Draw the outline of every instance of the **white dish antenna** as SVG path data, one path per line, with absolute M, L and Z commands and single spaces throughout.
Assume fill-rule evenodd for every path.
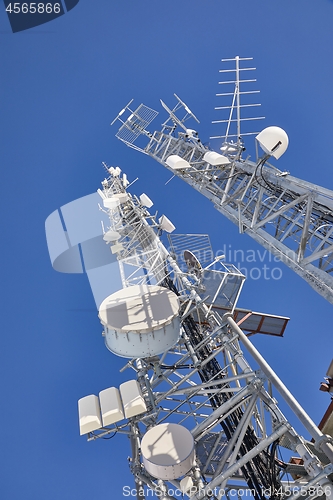
M 123 193 L 118 193 L 114 194 L 114 197 L 119 200 L 120 203 L 124 203 L 128 201 L 129 197 L 129 194 L 125 192 L 121 192 Z
M 164 215 L 162 215 L 159 219 L 159 225 L 160 229 L 161 229 L 167 232 L 167 233 L 171 233 L 176 229 L 173 223 Z
M 261 131 L 256 137 L 256 139 L 265 153 L 268 154 L 276 159 L 278 159 L 283 155 L 287 148 L 289 143 L 288 137 L 286 133 L 282 128 L 275 126 L 270 126 Z
M 186 474 L 191 468 L 195 462 L 194 440 L 190 431 L 182 425 L 171 423 L 164 423 L 151 428 L 144 436 L 141 443 L 141 449 L 145 468 L 151 475 L 158 479 L 171 480 L 176 479 Z
M 108 230 L 103 236 L 103 240 L 108 243 L 117 241 L 121 236 L 119 232 L 111 230 Z
M 176 343 L 180 335 L 179 304 L 178 298 L 175 293 L 168 289 L 155 285 L 135 285 L 120 290 L 106 298 L 101 304 L 99 310 L 99 317 L 105 328 L 105 339 L 108 349 L 118 356 L 131 358 L 153 356 L 164 352 Z
M 187 266 L 187 268 L 190 273 L 193 272 L 197 275 L 201 274 L 202 270 L 202 267 L 199 260 L 198 259 L 191 251 L 185 249 L 184 254 L 184 259 Z
M 153 205 L 153 201 L 144 193 L 143 192 L 140 196 L 140 201 L 142 205 L 148 208 L 151 208 Z

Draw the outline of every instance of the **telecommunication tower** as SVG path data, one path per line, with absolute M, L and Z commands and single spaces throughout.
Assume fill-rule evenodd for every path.
M 105 166 L 108 174 L 98 192 L 70 203 L 53 212 L 46 221 L 46 234 L 53 268 L 63 272 L 87 273 L 97 306 L 106 346 L 112 354 L 128 359 L 123 369 L 128 371 L 128 380 L 118 387 L 101 388 L 99 395 L 84 396 L 79 401 L 79 432 L 92 441 L 116 433 L 128 435 L 131 442 L 132 454 L 130 465 L 136 486 L 137 498 L 144 499 L 151 490 L 160 498 L 169 500 L 179 498 L 179 493 L 192 500 L 228 498 L 235 490 L 240 498 L 245 491 L 257 500 L 312 498 L 325 495 L 328 500 L 333 499 L 333 447 L 331 438 L 320 431 L 252 344 L 245 333 L 263 332 L 278 335 L 285 329 L 288 318 L 238 309 L 237 303 L 245 278 L 234 266 L 214 257 L 208 235 L 174 235 L 175 227 L 165 215 L 159 217 L 148 212 L 153 203 L 145 193 L 138 197 L 129 192 L 129 181 L 119 168 Z M 143 108 L 130 119 L 136 132 L 152 115 Z M 292 426 L 280 409 L 275 394 L 291 408 L 296 425 Z M 179 149 L 188 145 L 195 156 L 202 146 L 195 146 L 193 141 L 178 141 Z M 177 157 L 170 160 L 174 167 L 184 161 L 177 150 Z M 169 251 L 162 240 L 167 233 Z M 305 429 L 312 441 L 301 436 Z
M 224 67 L 221 72 L 227 79 L 219 82 L 225 92 L 216 95 L 224 102 L 216 110 L 227 113 L 225 118 L 212 123 L 226 124 L 225 134 L 210 138 L 222 140 L 219 154 L 202 143 L 196 131 L 187 127 L 187 120 L 199 121 L 186 104 L 175 93 L 176 105 L 171 109 L 161 100 L 162 107 L 169 113 L 160 131 L 151 132 L 146 128 L 157 115 L 156 111 L 142 104 L 134 110 L 130 108 L 132 101 L 120 112 L 113 122 L 120 120 L 122 124 L 115 136 L 127 145 L 152 157 L 209 199 L 219 211 L 238 226 L 240 233 L 246 233 L 286 264 L 304 279 L 320 294 L 333 304 L 333 191 L 291 176 L 288 171 L 281 171 L 269 162 L 270 158 L 279 159 L 288 147 L 288 136 L 280 127 L 268 127 L 260 132 L 241 131 L 241 127 L 263 118 L 252 115 L 252 111 L 261 105 L 251 100 L 259 91 L 252 89 L 255 79 L 246 77 L 256 69 L 248 66 L 250 58 L 223 59 Z M 257 160 L 252 162 L 244 153 L 244 136 L 256 134 Z M 258 155 L 258 143 L 263 151 L 262 157 Z

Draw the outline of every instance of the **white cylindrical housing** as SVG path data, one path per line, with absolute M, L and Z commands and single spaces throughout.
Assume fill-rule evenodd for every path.
M 188 472 L 195 462 L 194 438 L 188 429 L 178 424 L 168 423 L 164 423 L 151 428 L 144 436 L 141 443 L 141 449 L 144 465 L 147 471 L 154 477 L 165 480 L 170 480 L 178 478 Z
M 210 165 L 215 166 L 229 164 L 230 160 L 226 157 L 220 154 L 213 151 L 209 151 L 205 153 L 204 158 L 203 156 L 204 161 L 208 162 Z
M 99 316 L 102 323 L 105 327 L 105 339 L 106 345 L 110 351 L 120 356 L 129 358 L 153 356 L 161 353 L 173 346 L 177 341 L 180 335 L 179 304 L 178 297 L 171 290 L 155 285 L 135 285 L 123 289 L 107 297 L 102 303 L 99 309 Z
M 113 196 L 113 197 L 103 199 L 103 204 L 105 208 L 112 209 L 116 208 L 120 205 L 120 201 L 119 198 Z
M 175 170 L 179 169 L 188 168 L 191 166 L 188 162 L 177 155 L 170 155 L 166 160 L 166 164 L 170 167 Z
M 115 193 L 113 196 L 113 197 L 118 199 L 120 203 L 124 203 L 128 201 L 129 197 L 129 194 L 125 192 L 121 193 Z

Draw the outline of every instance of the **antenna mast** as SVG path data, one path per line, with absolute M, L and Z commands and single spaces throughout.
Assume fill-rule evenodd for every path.
M 288 138 L 286 133 L 278 127 L 269 127 L 259 132 L 241 132 L 241 125 L 245 122 L 261 119 L 264 117 L 242 116 L 240 114 L 260 105 L 256 103 L 241 103 L 240 96 L 246 97 L 259 92 L 254 90 L 242 90 L 240 85 L 251 84 L 256 79 L 240 79 L 241 71 L 251 71 L 256 68 L 241 68 L 240 62 L 252 59 L 238 57 L 224 61 L 235 61 L 235 68 L 220 71 L 235 73 L 235 79 L 219 82 L 224 85 L 234 85 L 234 91 L 217 94 L 222 97 L 232 96 L 231 105 L 215 108 L 219 110 L 228 110 L 229 114 L 228 119 L 218 120 L 213 123 L 226 123 L 226 131 L 224 135 L 215 136 L 210 139 L 223 139 L 219 154 L 202 143 L 197 132 L 191 129 L 185 129 L 184 122 L 178 119 L 176 114 L 189 108 L 178 98 L 178 104 L 171 110 L 163 104 L 169 115 L 161 130 L 150 133 L 149 141 L 138 147 L 123 137 L 118 137 L 129 146 L 149 155 L 212 201 L 214 207 L 239 227 L 239 231 L 249 235 L 292 269 L 329 302 L 333 303 L 333 191 L 291 176 L 289 172 L 281 171 L 268 161 L 272 158 L 278 159 L 288 147 Z M 254 162 L 244 156 L 243 136 L 256 134 L 256 142 L 263 150 L 263 155 Z M 145 130 L 140 133 L 146 137 L 149 131 Z M 231 130 L 235 124 L 237 129 Z M 237 138 L 235 143 L 231 137 Z
M 246 79 L 240 79 L 241 72 L 254 71 L 257 69 L 253 67 L 239 67 L 243 61 L 252 61 L 254 58 L 241 58 L 237 56 L 233 59 L 222 59 L 222 62 L 230 66 L 230 62 L 235 64 L 235 68 L 219 69 L 220 73 L 234 75 L 234 79 L 229 79 L 217 82 L 221 85 L 226 86 L 228 90 L 225 92 L 216 94 L 217 97 L 222 97 L 223 100 L 232 98 L 231 105 L 228 105 L 215 107 L 215 110 L 228 110 L 229 114 L 227 119 L 215 120 L 211 123 L 216 124 L 227 123 L 225 135 L 211 137 L 211 139 L 224 139 L 227 144 L 233 137 L 237 138 L 237 142 L 238 146 L 243 145 L 242 136 L 247 135 L 254 135 L 259 132 L 245 132 L 241 133 L 241 123 L 251 121 L 264 119 L 266 117 L 241 116 L 241 109 L 248 111 L 251 108 L 260 106 L 259 103 L 246 102 L 241 104 L 241 95 L 242 100 L 260 92 L 259 90 L 254 90 L 247 85 L 258 81 L 254 78 Z M 234 91 L 230 91 L 230 85 L 234 87 Z M 236 123 L 236 129 L 232 126 Z M 245 85 L 246 90 L 243 89 Z

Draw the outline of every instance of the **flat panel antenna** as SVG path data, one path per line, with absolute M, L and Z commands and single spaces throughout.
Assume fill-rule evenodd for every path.
M 153 135 L 145 128 L 154 120 L 154 119 L 158 114 L 158 112 L 141 103 L 134 111 L 129 107 L 133 100 L 133 98 L 118 114 L 111 124 L 112 125 L 118 120 L 122 124 L 117 133 L 116 137 L 129 146 L 139 151 L 143 152 L 145 151 L 141 148 L 133 144 L 141 134 L 149 138 Z M 129 114 L 125 120 L 122 117 L 126 110 Z

